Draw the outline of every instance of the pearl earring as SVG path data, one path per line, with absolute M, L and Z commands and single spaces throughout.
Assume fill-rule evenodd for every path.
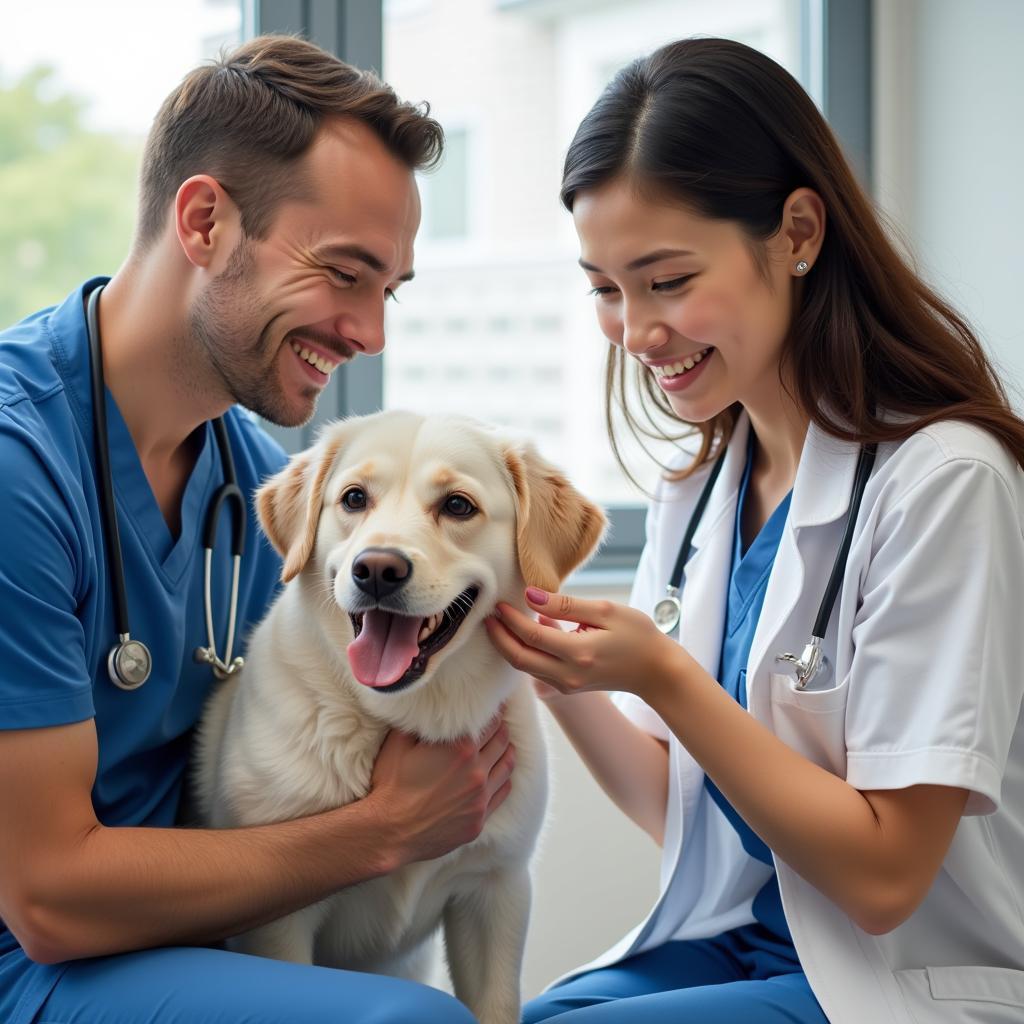
M 809 267 L 808 261 L 804 260 L 800 260 L 796 265 L 795 269 L 797 273 L 801 274 L 807 271 Z

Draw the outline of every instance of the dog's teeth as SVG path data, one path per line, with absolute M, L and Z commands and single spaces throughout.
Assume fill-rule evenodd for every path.
M 442 619 L 442 614 L 434 614 L 424 619 L 416 641 L 421 643 L 436 631 Z

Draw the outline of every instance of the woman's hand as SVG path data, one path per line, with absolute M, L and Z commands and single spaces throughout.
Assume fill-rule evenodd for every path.
M 561 693 L 552 685 L 536 677 L 532 677 L 532 681 L 537 697 L 547 705 L 555 707 L 559 701 L 564 699 L 565 695 Z M 561 627 L 558 622 L 544 615 L 539 615 L 538 620 L 542 625 L 561 630 Z
M 678 644 L 660 632 L 649 617 L 636 609 L 604 600 L 584 600 L 561 594 L 550 594 L 532 587 L 526 589 L 527 604 L 542 615 L 539 622 L 500 602 L 493 617 L 484 620 L 492 642 L 510 664 L 563 695 L 594 690 L 621 690 L 635 693 L 643 698 L 661 685 L 686 654 Z M 555 619 L 577 624 L 575 629 L 567 632 L 559 628 Z

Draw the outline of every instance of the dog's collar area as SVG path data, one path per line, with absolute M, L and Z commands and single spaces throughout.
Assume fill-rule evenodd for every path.
M 375 691 L 381 693 L 393 693 L 404 689 L 420 678 L 425 671 L 430 658 L 450 642 L 469 613 L 479 593 L 479 587 L 471 586 L 460 593 L 450 605 L 443 611 L 440 625 L 418 645 L 418 652 L 403 675 L 394 682 L 387 685 L 374 687 Z M 350 618 L 353 624 L 354 638 L 358 637 L 362 629 L 364 612 L 349 612 Z M 380 609 L 388 614 L 398 615 L 386 609 Z M 423 617 L 420 622 L 426 622 L 428 617 Z

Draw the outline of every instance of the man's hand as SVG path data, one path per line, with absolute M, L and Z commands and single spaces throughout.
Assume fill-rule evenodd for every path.
M 510 791 L 516 752 L 510 742 L 508 728 L 500 714 L 493 719 L 479 739 L 466 738 L 452 743 L 431 744 L 394 729 L 385 739 L 375 763 L 368 800 L 374 802 L 387 833 L 393 833 L 400 864 L 436 858 L 478 837 L 488 817 L 503 803 Z

